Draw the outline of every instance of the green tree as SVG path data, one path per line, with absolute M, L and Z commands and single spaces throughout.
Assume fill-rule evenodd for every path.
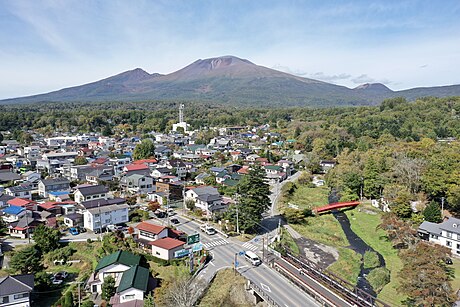
M 431 201 L 423 211 L 423 215 L 425 220 L 430 222 L 437 223 L 441 222 L 442 220 L 442 218 L 440 206 L 439 204 L 433 201 Z
M 452 185 L 448 187 L 447 197 L 447 201 L 449 205 L 449 207 L 451 211 L 455 216 L 460 217 L 460 186 L 458 185 Z
M 216 178 L 214 175 L 211 175 L 203 179 L 203 182 L 207 185 L 213 186 L 217 185 Z
M 146 296 L 145 297 L 143 303 L 144 301 L 144 307 L 155 307 L 154 295 L 153 297 L 152 293 L 150 293 Z
M 145 159 L 150 158 L 155 156 L 155 146 L 152 140 L 148 139 L 144 139 L 140 144 L 137 144 L 133 152 L 133 159 L 136 160 Z
M 10 267 L 15 271 L 19 271 L 23 274 L 37 273 L 42 270 L 43 266 L 42 261 L 42 255 L 40 251 L 33 245 L 20 250 L 16 251 L 11 258 L 10 263 Z
M 96 304 L 92 301 L 90 300 L 86 300 L 82 302 L 81 307 L 92 307 Z
M 106 124 L 102 130 L 102 135 L 107 137 L 112 135 L 113 133 L 111 128 L 110 125 L 107 124 L 107 126 Z
M 33 238 L 36 244 L 36 247 L 43 253 L 47 253 L 54 250 L 59 249 L 60 245 L 59 241 L 61 237 L 61 233 L 58 229 L 54 229 L 43 225 L 40 225 L 35 228 L 33 235 Z
M 116 290 L 115 283 L 115 279 L 111 276 L 109 276 L 105 278 L 102 286 L 102 292 L 101 296 L 103 300 L 108 301 L 109 301 L 112 296 L 115 295 Z
M 245 232 L 252 232 L 256 230 L 264 212 L 269 208 L 270 202 L 269 196 L 270 194 L 269 186 L 265 181 L 265 171 L 260 167 L 257 166 L 250 169 L 247 175 L 242 178 L 237 186 L 237 190 L 239 195 L 239 225 L 241 230 Z M 236 215 L 232 214 L 232 220 L 236 221 Z
M 77 156 L 74 160 L 74 165 L 86 165 L 88 163 L 87 159 L 83 156 Z
M 305 217 L 302 211 L 302 210 L 295 209 L 291 208 L 286 208 L 283 215 L 289 223 L 298 224 L 302 223 L 305 219 Z
M 64 304 L 63 302 L 62 307 L 74 307 L 74 300 L 73 296 L 72 291 L 68 291 L 65 293 L 64 300 Z

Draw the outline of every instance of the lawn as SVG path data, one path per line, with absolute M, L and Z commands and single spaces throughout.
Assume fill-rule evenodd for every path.
M 391 279 L 390 283 L 386 285 L 378 295 L 379 298 L 393 305 L 401 305 L 400 301 L 405 299 L 405 297 L 396 291 L 399 285 L 397 274 L 402 268 L 402 262 L 398 255 L 397 251 L 393 248 L 391 243 L 387 240 L 385 231 L 377 228 L 381 221 L 380 214 L 378 211 L 373 214 L 365 212 L 373 209 L 365 207 L 367 209 L 359 211 L 357 210 L 345 211 L 350 221 L 352 230 L 370 246 L 384 257 L 387 269 L 389 269 L 391 273 Z
M 215 278 L 198 305 L 203 307 L 212 306 L 243 306 L 241 307 L 249 306 L 253 306 L 253 304 L 249 303 L 246 297 L 245 288 L 246 279 L 240 275 L 235 275 L 232 269 L 225 269 L 218 272 Z

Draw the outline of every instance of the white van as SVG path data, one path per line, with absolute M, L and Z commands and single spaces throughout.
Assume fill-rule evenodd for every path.
M 209 235 L 212 235 L 216 233 L 216 230 L 211 226 L 207 224 L 204 224 L 200 226 L 200 230 L 204 232 Z
M 261 264 L 262 263 L 260 259 L 254 252 L 250 251 L 246 251 L 245 253 L 245 257 L 247 261 L 249 261 L 252 265 L 257 266 Z

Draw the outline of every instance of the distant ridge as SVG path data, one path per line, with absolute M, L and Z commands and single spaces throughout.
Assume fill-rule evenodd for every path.
M 0 100 L 0 104 L 56 102 L 147 101 L 188 100 L 224 103 L 232 105 L 259 106 L 313 106 L 317 107 L 363 105 L 376 105 L 386 98 L 402 96 L 412 100 L 419 97 L 426 96 L 446 97 L 460 95 L 460 85 L 419 88 L 410 89 L 402 91 L 393 91 L 383 84 L 377 83 L 366 83 L 353 89 L 317 80 L 305 78 L 257 65 L 248 60 L 229 55 L 220 57 L 198 60 L 177 71 L 164 75 L 156 73 L 150 74 L 140 68 L 133 69 L 95 82 L 37 95 Z

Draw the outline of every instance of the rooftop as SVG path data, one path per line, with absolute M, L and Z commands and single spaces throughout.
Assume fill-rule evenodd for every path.
M 99 260 L 99 261 L 95 269 L 96 272 L 104 268 L 114 264 L 122 264 L 130 267 L 133 266 L 138 265 L 140 262 L 141 257 L 139 255 L 135 255 L 129 252 L 125 251 L 118 251 L 116 252 L 106 256 Z
M 185 242 L 175 239 L 167 237 L 165 238 L 159 239 L 150 243 L 150 245 L 158 247 L 163 249 L 170 250 L 184 245 L 186 243 Z

